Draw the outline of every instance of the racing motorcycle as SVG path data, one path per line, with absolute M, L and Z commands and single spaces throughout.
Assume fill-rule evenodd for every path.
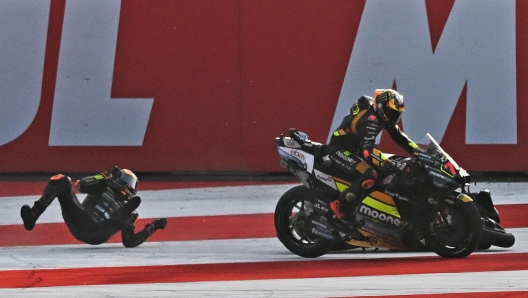
M 488 212 L 485 222 L 474 200 L 487 201 L 486 193 L 478 193 L 472 197 L 466 190 L 470 180 L 469 174 L 454 161 L 428 133 L 429 146 L 422 146 L 423 150 L 412 157 L 391 156 L 393 167 L 380 170 L 378 182 L 354 208 L 352 212 L 355 217 L 354 224 L 348 224 L 332 218 L 329 204 L 348 188 L 354 178 L 333 166 L 329 158 L 327 145 L 311 141 L 308 135 L 291 128 L 289 138 L 281 135 L 275 139 L 280 158 L 280 165 L 295 175 L 303 183 L 290 189 L 282 195 L 275 208 L 274 220 L 277 236 L 284 246 L 293 253 L 306 258 L 315 258 L 334 250 L 343 249 L 343 243 L 353 248 L 362 247 L 386 248 L 390 250 L 431 250 L 440 256 L 448 258 L 459 258 L 466 257 L 479 248 L 486 248 L 497 243 L 486 238 L 492 238 L 500 234 L 503 245 L 509 245 L 513 235 L 500 231 L 498 216 L 489 196 L 489 205 L 480 208 Z M 484 233 L 485 227 L 495 234 Z

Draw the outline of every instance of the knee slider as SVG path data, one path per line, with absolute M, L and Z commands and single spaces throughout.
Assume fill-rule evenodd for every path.
M 364 189 L 369 189 L 373 187 L 375 185 L 378 175 L 377 171 L 371 168 L 367 171 L 365 177 L 364 175 L 363 180 L 361 183 L 361 187 Z
M 44 189 L 44 196 L 49 196 L 54 197 L 56 196 L 60 193 L 64 192 L 66 193 L 70 191 L 72 186 L 71 180 L 69 177 L 62 174 L 58 174 L 56 175 L 51 177 L 50 180 Z

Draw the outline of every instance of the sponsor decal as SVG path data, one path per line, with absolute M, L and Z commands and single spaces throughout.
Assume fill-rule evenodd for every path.
M 447 161 L 441 166 L 441 170 L 448 175 L 452 177 L 453 177 L 456 175 L 456 171 L 455 166 L 450 162 L 452 161 Z
M 341 163 L 343 162 L 338 162 L 338 164 L 342 166 L 344 168 L 349 171 L 353 171 L 354 170 L 353 167 L 347 164 Z
M 317 179 L 318 179 L 325 182 L 331 182 L 333 181 L 333 177 L 328 175 L 322 176 L 323 175 L 316 174 Z
M 325 204 L 317 203 L 313 205 L 315 206 L 314 207 L 321 210 L 325 212 L 328 212 L 329 210 L 326 206 Z
M 397 193 L 389 191 L 390 190 L 385 190 L 384 193 L 387 194 L 392 197 L 402 201 L 407 201 L 408 203 L 409 199 L 405 197 L 404 197 Z
M 309 173 L 311 173 L 313 169 L 314 157 L 314 156 L 310 154 L 300 150 L 292 149 L 287 147 L 283 147 L 279 146 L 279 155 L 283 158 L 288 160 L 292 160 L 298 164 L 298 165 Z
M 314 169 L 314 173 L 316 178 L 320 181 L 327 185 L 333 189 L 337 189 L 336 185 L 332 176 L 324 173 L 318 170 Z
M 319 236 L 330 240 L 334 240 L 335 238 L 331 233 L 325 230 L 322 230 L 318 228 L 314 228 L 313 230 L 312 228 L 312 233 Z
M 337 151 L 336 154 L 337 155 L 344 160 L 348 161 L 350 163 L 354 163 L 355 161 L 354 159 L 350 157 L 345 155 L 345 154 L 340 151 Z
M 370 238 L 369 236 L 369 241 L 372 246 L 375 246 L 378 242 L 378 238 L 375 236 L 371 236 Z
M 284 142 L 285 146 L 292 148 L 299 148 L 301 147 L 300 144 L 299 144 L 295 141 L 290 139 L 284 138 Z
M 316 226 L 326 229 L 328 228 L 327 226 L 322 224 L 323 223 L 318 222 L 318 221 L 313 220 L 310 222 Z
M 294 156 L 299 159 L 303 161 L 305 161 L 306 158 L 305 157 L 303 153 L 301 152 L 303 151 L 297 150 L 291 150 L 290 153 L 293 157 Z
M 452 205 L 454 204 L 454 201 L 450 199 L 445 199 L 444 202 L 445 202 Z
M 373 220 L 368 218 L 367 219 L 364 226 L 360 229 L 372 235 L 377 235 L 380 239 L 388 240 L 392 242 L 392 240 L 401 239 L 402 237 L 401 228 L 396 228 L 392 226 L 388 226 L 377 223 Z
M 316 208 L 326 212 L 329 210 L 326 202 L 321 200 L 322 199 L 317 199 L 317 201 L 312 205 Z
M 439 172 L 434 168 L 428 167 L 430 166 L 425 166 L 427 169 L 430 175 L 443 181 L 448 182 L 452 180 L 451 178 L 447 177 Z
M 359 212 L 359 213 L 364 215 L 395 226 L 400 227 L 402 223 L 399 219 L 392 216 L 371 208 L 365 205 L 361 205 Z

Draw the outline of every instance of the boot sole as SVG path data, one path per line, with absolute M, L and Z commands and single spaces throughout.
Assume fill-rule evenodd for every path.
M 21 217 L 23 220 L 24 226 L 26 230 L 30 231 L 34 228 L 36 221 L 37 220 L 33 220 L 33 216 L 31 211 L 31 207 L 27 206 L 29 205 L 23 205 L 21 209 Z

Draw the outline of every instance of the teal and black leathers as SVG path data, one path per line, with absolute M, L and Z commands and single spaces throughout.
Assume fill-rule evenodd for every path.
M 45 188 L 42 196 L 34 205 L 41 214 L 54 199 L 58 198 L 61 207 L 64 220 L 72 235 L 78 240 L 85 243 L 94 245 L 106 242 L 115 234 L 121 231 L 123 245 L 127 247 L 134 247 L 140 245 L 150 237 L 155 230 L 152 224 L 148 224 L 140 232 L 135 233 L 135 222 L 138 217 L 136 210 L 142 200 L 138 196 L 128 199 L 111 186 L 109 174 L 103 173 L 83 178 L 75 182 L 73 187 L 68 176 L 61 175 L 60 179 L 51 179 Z M 87 194 L 84 200 L 80 203 L 75 192 L 74 187 L 79 192 Z

